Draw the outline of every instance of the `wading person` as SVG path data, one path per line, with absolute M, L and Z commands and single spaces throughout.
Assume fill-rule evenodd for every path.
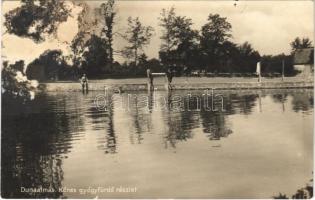
M 86 74 L 83 74 L 83 75 L 80 80 L 81 81 L 82 91 L 85 92 L 83 91 L 88 91 L 88 80 Z
M 172 88 L 171 84 L 173 77 L 173 73 L 171 69 L 172 68 L 168 68 L 168 69 L 166 73 L 167 78 L 168 82 L 168 89 L 171 90 Z

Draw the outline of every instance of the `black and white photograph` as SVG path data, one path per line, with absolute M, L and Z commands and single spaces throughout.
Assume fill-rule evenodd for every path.
M 313 198 L 314 151 L 314 2 L 310 0 L 1 0 L 1 198 L 8 199 L 186 199 L 309 199 Z

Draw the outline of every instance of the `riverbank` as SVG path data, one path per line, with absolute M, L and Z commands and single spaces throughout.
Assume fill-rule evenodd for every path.
M 303 79 L 294 77 L 286 78 L 282 81 L 282 78 L 276 78 L 268 79 L 266 78 L 262 79 L 262 82 L 257 82 L 257 78 L 211 78 L 201 77 L 203 78 L 193 77 L 186 78 L 184 77 L 175 77 L 172 85 L 173 89 L 177 90 L 190 89 L 188 90 L 201 89 L 219 89 L 223 90 L 246 89 L 278 89 L 301 88 L 314 88 L 314 80 L 303 80 Z M 143 90 L 147 90 L 147 78 L 133 78 L 131 79 L 116 79 L 94 80 L 89 80 L 89 91 L 95 91 L 104 90 L 104 88 L 119 89 L 123 91 Z M 79 82 L 52 82 L 48 83 L 41 83 L 39 87 L 48 92 L 65 91 L 81 91 L 81 86 Z M 162 76 L 154 80 L 154 87 L 158 90 L 165 90 L 165 80 Z

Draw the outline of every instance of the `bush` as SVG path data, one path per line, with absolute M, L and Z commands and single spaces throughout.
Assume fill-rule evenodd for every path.
M 4 101 L 7 100 L 16 100 L 21 102 L 25 102 L 31 100 L 35 97 L 35 91 L 38 85 L 37 81 L 32 81 L 28 80 L 24 73 L 23 74 L 24 63 L 23 61 L 19 61 L 14 64 L 9 65 L 7 62 L 3 62 L 2 77 L 2 96 Z

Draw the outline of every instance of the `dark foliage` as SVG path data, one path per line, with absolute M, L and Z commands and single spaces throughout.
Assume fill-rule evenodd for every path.
M 31 94 L 30 92 L 36 90 L 35 86 L 32 86 L 32 85 L 29 80 L 25 79 L 23 73 L 24 63 L 23 61 L 19 61 L 14 64 L 10 64 L 10 65 L 6 62 L 3 63 L 1 82 L 2 84 L 2 98 L 3 102 L 10 101 L 15 102 L 17 101 L 21 103 L 28 101 L 31 99 Z M 22 77 L 19 79 L 16 77 L 18 76 Z
M 103 74 L 109 73 L 110 69 L 108 53 L 108 48 L 106 40 L 98 36 L 94 35 L 92 35 L 90 39 L 84 45 L 87 50 L 83 52 L 82 57 L 83 57 L 82 68 L 82 72 L 87 74 L 89 78 L 90 77 L 96 77 Z
M 308 38 L 302 38 L 302 39 L 298 37 L 296 37 L 290 44 L 292 49 L 292 53 L 293 52 L 298 49 L 307 48 L 313 47 L 312 46 L 312 41 Z
M 170 67 L 176 70 L 177 75 L 193 71 L 194 70 L 204 71 L 212 73 L 255 73 L 256 65 L 260 58 L 259 53 L 253 49 L 251 45 L 247 42 L 241 45 L 235 44 L 228 40 L 233 36 L 230 34 L 232 26 L 227 20 L 227 19 L 217 14 L 210 14 L 208 18 L 208 22 L 201 27 L 200 35 L 198 31 L 191 28 L 193 24 L 191 19 L 176 15 L 174 7 L 168 10 L 162 10 L 160 21 L 160 25 L 163 29 L 163 34 L 161 38 L 163 42 L 159 54 L 161 62 L 166 68 Z
M 291 55 L 287 55 L 282 54 L 274 56 L 269 55 L 263 56 L 261 60 L 262 62 L 262 73 L 263 73 L 267 74 L 274 73 L 282 74 L 282 70 L 284 71 L 284 75 L 289 76 L 296 75 L 297 72 L 294 70 L 293 63 L 293 58 Z
M 107 43 L 108 43 L 109 55 L 109 63 L 112 64 L 114 60 L 113 57 L 113 34 L 114 20 L 117 13 L 116 14 L 115 7 L 115 0 L 108 0 L 107 3 L 105 3 L 101 4 L 101 8 L 104 19 L 104 26 L 102 30 L 102 33 L 105 35 Z
M 289 197 L 285 194 L 279 193 L 279 195 L 275 196 L 272 197 L 275 199 L 306 199 L 311 199 L 313 196 L 313 178 L 312 180 L 311 178 L 310 183 L 306 184 L 306 186 L 297 190 L 291 197 L 291 198 Z
M 12 10 L 5 14 L 5 20 L 4 24 L 8 32 L 17 36 L 30 38 L 36 42 L 40 42 L 44 40 L 44 34 L 52 34 L 56 33 L 59 23 L 66 21 L 69 15 L 70 11 L 65 5 L 63 1 L 57 0 L 39 0 L 39 4 L 35 4 L 33 0 L 22 0 L 22 5 L 16 9 Z
M 128 59 L 132 58 L 135 64 L 136 66 L 140 60 L 139 54 L 142 52 L 144 47 L 148 45 L 153 34 L 154 30 L 151 26 L 145 26 L 140 22 L 139 18 L 133 18 L 129 17 L 127 21 L 128 21 L 128 27 L 124 36 L 122 37 L 128 42 L 128 46 L 126 46 L 122 52 L 122 55 Z
M 41 54 L 39 58 L 36 59 L 28 65 L 26 72 L 28 79 L 35 79 L 40 81 L 55 80 L 60 80 L 73 79 L 77 78 L 78 71 L 77 68 L 69 66 L 66 62 L 60 50 L 49 50 Z

